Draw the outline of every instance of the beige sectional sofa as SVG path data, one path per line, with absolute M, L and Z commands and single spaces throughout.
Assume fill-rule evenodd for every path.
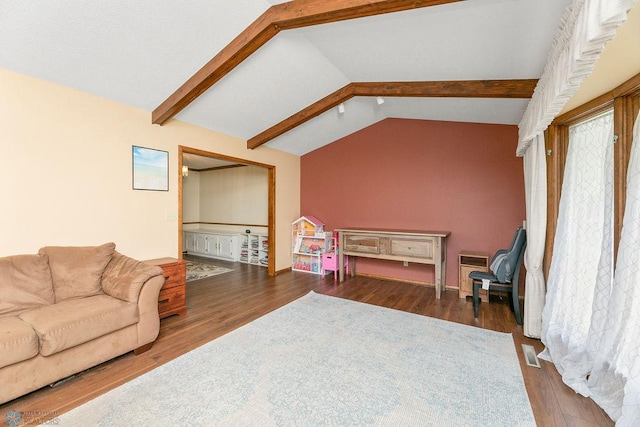
M 159 332 L 158 295 L 165 280 L 160 267 L 148 265 L 116 252 L 114 243 L 91 247 L 44 247 L 36 254 L 0 258 L 0 385 L 0 404 L 133 350 L 137 353 L 149 349 Z

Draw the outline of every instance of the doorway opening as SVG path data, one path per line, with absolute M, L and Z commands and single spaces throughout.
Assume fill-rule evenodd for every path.
M 212 168 L 226 168 L 242 166 L 255 166 L 266 168 L 267 172 L 267 222 L 268 244 L 267 250 L 268 256 L 267 269 L 267 273 L 270 277 L 275 275 L 275 188 L 275 166 L 256 162 L 248 160 L 179 145 L 178 148 L 178 171 L 183 171 L 183 167 L 188 167 L 187 163 L 194 161 L 198 158 L 202 158 L 210 161 Z M 184 217 L 183 206 L 184 202 L 183 197 L 183 182 L 184 178 L 183 173 L 178 173 L 178 235 L 179 257 L 182 258 L 183 240 L 183 227 Z M 227 224 L 230 225 L 242 225 L 240 224 Z

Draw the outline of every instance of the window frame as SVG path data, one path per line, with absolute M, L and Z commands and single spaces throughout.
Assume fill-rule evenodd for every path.
M 613 108 L 614 119 L 614 134 L 617 138 L 614 148 L 614 261 L 616 258 L 621 234 L 626 198 L 626 185 L 627 171 L 631 149 L 634 123 L 640 111 L 640 74 L 637 74 L 614 89 L 578 107 L 557 117 L 545 131 L 545 146 L 547 157 L 547 224 L 544 263 L 544 274 L 547 279 L 553 253 L 553 246 L 557 223 L 562 184 L 569 140 L 569 127 Z

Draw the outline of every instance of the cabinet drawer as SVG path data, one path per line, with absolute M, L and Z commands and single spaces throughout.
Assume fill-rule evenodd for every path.
M 433 239 L 423 239 L 393 238 L 391 242 L 391 255 L 405 257 L 411 257 L 423 260 L 429 260 L 434 259 L 435 253 L 434 249 L 435 245 Z
M 469 278 L 469 274 L 474 271 L 488 271 L 484 268 L 473 266 L 461 265 L 459 268 L 459 298 L 465 298 L 468 296 L 473 296 L 472 281 L 473 280 Z M 488 290 L 479 289 L 479 296 L 482 302 L 488 302 Z
M 380 254 L 380 237 L 375 236 L 357 235 L 345 235 L 344 240 L 344 250 L 350 252 L 357 252 L 367 254 Z
M 166 289 L 181 286 L 185 283 L 186 277 L 186 273 L 183 265 L 179 270 L 172 270 L 164 269 L 165 284 L 164 284 L 162 289 Z
M 148 264 L 160 266 L 163 270 L 163 275 L 165 281 L 160 291 L 158 299 L 158 312 L 161 319 L 175 314 L 182 315 L 186 315 L 186 291 L 185 287 L 186 279 L 186 262 L 174 258 L 166 257 L 143 261 Z
M 158 306 L 159 314 L 162 316 L 163 313 L 184 307 L 186 302 L 186 297 L 184 289 L 163 289 L 160 293 L 158 299 Z

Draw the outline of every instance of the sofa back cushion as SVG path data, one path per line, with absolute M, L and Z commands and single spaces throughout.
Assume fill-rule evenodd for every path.
M 39 253 L 48 256 L 56 302 L 74 298 L 78 298 L 101 294 L 102 292 L 101 281 L 102 275 L 114 252 L 115 248 L 115 243 L 107 243 L 100 246 L 82 247 L 59 247 L 49 246 L 40 249 Z
M 54 303 L 54 293 L 47 255 L 19 255 L 0 258 L 0 315 L 19 312 L 37 307 Z

